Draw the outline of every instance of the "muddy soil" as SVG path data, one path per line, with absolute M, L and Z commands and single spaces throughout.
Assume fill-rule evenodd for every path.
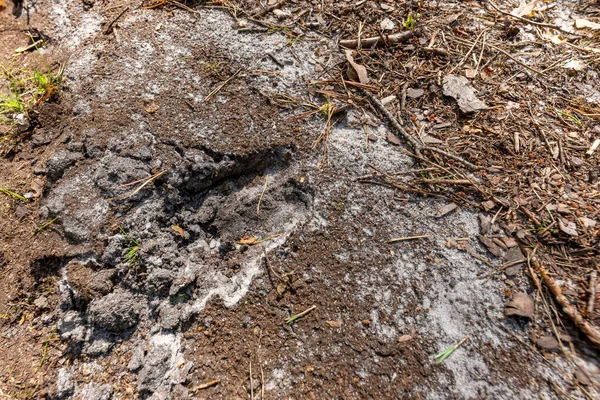
M 532 322 L 503 317 L 504 304 L 516 290 L 535 294 L 521 266 L 489 277 L 510 250 L 493 257 L 475 241 L 485 217 L 460 209 L 441 218 L 435 216 L 446 203 L 426 198 L 394 199 L 390 189 L 363 184 L 358 179 L 373 170 L 404 171 L 416 164 L 401 148 L 386 141 L 388 127 L 372 116 L 367 138 L 364 113 L 350 110 L 328 135 L 327 156 L 312 144 L 325 128 L 323 118 L 291 119 L 298 112 L 282 101 L 282 96 L 307 97 L 306 81 L 320 76 L 314 58 L 328 56 L 342 60 L 334 43 L 315 34 L 295 43 L 279 33 L 240 31 L 231 15 L 219 10 L 144 9 L 131 6 L 107 35 L 107 28 L 121 10 L 108 4 L 62 0 L 36 2 L 30 12 L 31 23 L 52 38 L 41 54 L 28 52 L 19 62 L 32 64 L 59 62 L 65 64 L 65 84 L 60 94 L 37 109 L 32 129 L 1 159 L 0 181 L 32 198 L 27 204 L 3 196 L 0 259 L 0 395 L 10 398 L 85 399 L 288 398 L 556 398 L 563 390 L 582 397 L 568 383 L 575 370 L 555 353 L 543 353 L 515 339 L 527 337 Z M 8 8 L 3 14 L 2 63 L 26 42 L 24 17 L 15 19 Z M 469 339 L 442 364 L 434 363 L 433 357 L 468 335 Z M 390 238 L 423 235 L 422 239 L 389 243 Z M 285 320 L 308 309 L 312 310 L 290 325 Z M 505 233 L 494 225 L 491 232 L 501 239 Z M 35 232 L 47 221 L 55 221 L 45 229 Z M 595 373 L 592 360 L 582 360 Z M 577 332 L 564 328 L 575 339 Z

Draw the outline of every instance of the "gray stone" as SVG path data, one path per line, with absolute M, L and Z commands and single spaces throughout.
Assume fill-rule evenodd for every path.
M 138 304 L 135 298 L 130 292 L 119 289 L 112 293 L 99 299 L 95 299 L 90 305 L 89 310 L 90 320 L 94 325 L 112 332 L 122 332 L 132 327 L 137 323 L 139 316 L 139 311 Z
M 79 312 L 75 311 L 68 311 L 65 315 L 59 322 L 57 327 L 63 340 L 71 340 L 77 343 L 81 343 L 86 339 L 87 329 L 85 325 L 85 321 L 82 317 Z
M 49 326 L 55 320 L 55 316 L 52 314 L 46 314 L 41 317 L 41 324 L 44 326 Z
M 57 372 L 56 389 L 56 396 L 60 399 L 65 398 L 73 394 L 74 386 L 71 373 L 66 368 L 62 368 Z
M 124 189 L 117 189 L 120 185 L 140 180 L 150 176 L 150 169 L 148 165 L 141 161 L 126 157 L 122 157 L 110 154 L 102 158 L 99 166 L 95 173 L 94 180 L 98 187 L 112 196 L 115 196 L 122 193 Z
M 126 239 L 124 235 L 119 234 L 113 236 L 109 238 L 108 244 L 104 250 L 101 261 L 111 266 L 115 266 L 120 263 L 123 257 L 123 250 L 125 246 Z
M 151 346 L 144 359 L 143 366 L 138 376 L 138 388 L 141 393 L 151 393 L 157 390 L 165 378 L 170 368 L 171 363 L 174 356 L 176 339 L 173 335 L 165 335 L 157 334 L 151 340 Z
M 482 110 L 486 110 L 489 107 L 475 95 L 475 91 L 474 89 L 466 78 L 462 76 L 450 75 L 443 78 L 443 94 L 453 98 L 457 101 L 458 105 L 462 112 L 466 113 L 470 113 Z
M 199 222 L 205 225 L 211 223 L 214 219 L 217 213 L 217 208 L 213 202 L 207 199 L 198 210 Z
M 144 355 L 144 350 L 143 346 L 138 346 L 134 351 L 134 352 L 129 362 L 127 367 L 130 372 L 134 372 L 138 370 L 142 367 L 145 354 Z
M 46 166 L 48 174 L 51 179 L 56 180 L 60 179 L 66 170 L 70 167 L 76 163 L 76 161 L 82 158 L 82 154 L 78 152 L 73 152 L 65 150 L 59 150 L 48 159 Z
M 94 274 L 91 281 L 89 285 L 90 289 L 102 294 L 107 294 L 113 289 L 113 284 L 111 280 L 116 273 L 116 269 L 108 269 L 106 270 L 102 270 Z
M 115 344 L 115 343 L 108 335 L 104 334 L 94 335 L 92 336 L 93 341 L 87 343 L 83 348 L 82 353 L 88 355 L 93 356 L 97 356 L 105 354 L 109 352 Z
M 45 309 L 49 307 L 48 299 L 44 296 L 43 295 L 39 297 L 34 301 L 34 305 L 40 309 Z
M 147 289 L 150 293 L 163 294 L 168 293 L 170 285 L 174 278 L 174 272 L 170 270 L 161 268 L 154 268 L 148 276 L 146 283 Z
M 177 307 L 169 304 L 164 304 L 160 309 L 159 313 L 160 317 L 160 322 L 163 329 L 172 329 L 176 328 L 179 323 L 180 313 Z
M 520 260 L 524 260 L 524 256 L 521 250 L 518 246 L 514 247 L 511 247 L 506 253 L 504 257 L 505 261 L 508 262 L 515 262 Z M 516 264 L 520 266 L 523 264 Z
M 522 263 L 506 268 L 505 271 L 504 271 L 507 276 L 511 276 L 512 277 L 518 275 L 521 271 L 523 264 Z
M 108 400 L 112 399 L 113 395 L 113 389 L 111 385 L 107 384 L 101 385 L 94 383 L 87 383 L 81 390 L 78 394 L 80 399 L 91 400 Z

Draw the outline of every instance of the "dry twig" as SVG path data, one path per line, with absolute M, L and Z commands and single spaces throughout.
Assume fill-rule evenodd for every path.
M 527 23 L 532 25 L 550 28 L 554 29 L 567 34 L 580 36 L 582 36 L 574 32 L 570 32 L 561 28 L 558 26 L 546 23 L 539 22 L 535 21 L 522 17 L 511 14 L 502 10 L 498 7 L 490 0 L 487 2 L 497 11 L 502 14 L 506 15 L 510 17 Z
M 426 151 L 435 153 L 460 163 L 472 170 L 480 170 L 482 167 L 477 166 L 459 157 L 437 148 L 422 145 L 418 142 L 400 125 L 396 119 L 374 95 L 366 89 L 361 88 L 362 92 L 366 95 L 374 107 L 386 117 L 397 134 L 401 135 L 411 146 L 417 156 L 423 158 L 422 152 Z
M 108 35 L 113 31 L 113 27 L 116 22 L 131 8 L 128 6 L 126 6 L 108 25 L 106 29 L 105 29 L 103 33 L 106 35 Z
M 600 348 L 600 332 L 588 322 L 584 320 L 580 313 L 572 306 L 567 298 L 563 295 L 560 287 L 553 278 L 549 275 L 548 271 L 544 268 L 536 257 L 532 257 L 531 262 L 535 269 L 541 276 L 544 282 L 554 296 L 555 299 L 562 308 L 562 310 L 573 322 L 578 328 L 590 341 L 596 348 Z
M 593 271 L 590 276 L 589 293 L 589 298 L 587 310 L 588 316 L 591 316 L 594 310 L 595 301 L 596 293 L 596 284 L 597 272 Z
M 342 40 L 338 43 L 343 47 L 351 49 L 362 48 L 369 48 L 381 46 L 389 46 L 407 41 L 413 37 L 421 35 L 421 30 L 415 29 L 410 31 L 397 33 L 396 34 L 381 36 L 372 37 L 361 39 L 362 38 Z

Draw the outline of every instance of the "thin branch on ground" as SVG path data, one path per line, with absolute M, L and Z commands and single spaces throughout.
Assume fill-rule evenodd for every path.
M 484 168 L 479 166 L 478 166 L 458 156 L 449 153 L 443 150 L 434 147 L 422 145 L 414 138 L 400 125 L 396 119 L 374 95 L 366 89 L 361 88 L 362 92 L 366 95 L 374 107 L 386 117 L 395 131 L 404 138 L 413 149 L 416 155 L 422 158 L 425 151 L 436 153 L 442 156 L 462 164 L 472 170 L 479 170 Z

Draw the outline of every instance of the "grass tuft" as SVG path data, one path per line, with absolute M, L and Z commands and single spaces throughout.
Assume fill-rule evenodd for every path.
M 0 87 L 6 87 L 9 93 L 0 93 L 0 114 L 14 114 L 27 113 L 42 102 L 48 100 L 58 91 L 62 84 L 62 67 L 57 70 L 48 68 L 44 71 L 36 69 L 32 70 L 24 68 L 15 68 L 13 59 L 9 64 L 0 64 Z
M 122 261 L 130 266 L 136 264 L 139 260 L 139 250 L 141 246 L 140 242 L 134 238 L 121 227 L 119 229 L 123 235 L 127 238 L 126 249 L 127 251 Z

